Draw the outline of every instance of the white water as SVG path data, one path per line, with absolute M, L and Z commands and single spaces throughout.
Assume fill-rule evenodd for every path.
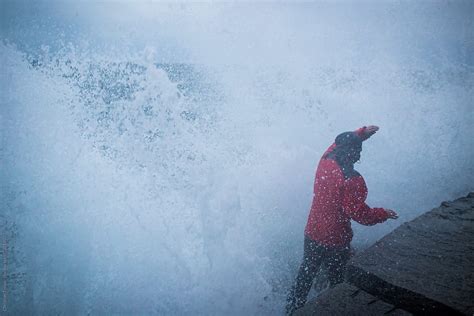
M 369 185 L 369 205 L 393 208 L 401 214 L 399 220 L 368 228 L 355 225 L 354 246 L 364 248 L 406 220 L 473 189 L 472 108 L 473 91 L 472 38 L 472 4 L 446 3 L 365 5 L 343 4 L 257 4 L 96 4 L 22 3 L 4 2 L 1 51 L 2 179 L 3 229 L 15 224 L 18 235 L 9 237 L 16 248 L 11 269 L 26 272 L 20 285 L 10 287 L 9 309 L 22 308 L 42 314 L 280 314 L 302 253 L 303 230 L 311 201 L 313 176 L 319 157 L 338 133 L 369 124 L 379 125 L 382 130 L 364 144 L 361 164 L 357 166 Z

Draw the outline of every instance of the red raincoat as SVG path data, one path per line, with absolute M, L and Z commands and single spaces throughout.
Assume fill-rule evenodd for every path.
M 333 247 L 348 247 L 352 239 L 353 235 L 351 227 L 351 219 L 363 225 L 373 225 L 384 221 L 388 219 L 388 213 L 382 208 L 370 208 L 365 202 L 368 193 L 366 184 L 362 176 L 356 172 L 351 178 L 345 178 L 339 164 L 334 160 L 327 157 L 336 147 L 336 144 L 332 144 L 320 160 L 316 173 L 313 200 L 305 231 L 305 235 L 309 238 L 323 245 Z M 366 128 L 364 127 L 354 131 L 362 140 L 366 140 L 370 136 L 366 132 Z

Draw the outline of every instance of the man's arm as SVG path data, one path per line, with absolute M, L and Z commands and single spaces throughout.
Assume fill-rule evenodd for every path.
M 379 129 L 379 127 L 377 126 L 372 125 L 368 126 L 365 126 L 358 129 L 354 132 L 364 141 L 366 140 L 376 133 Z
M 393 211 L 382 208 L 371 208 L 365 203 L 357 203 L 349 202 L 345 201 L 343 208 L 344 211 L 350 218 L 363 225 L 369 226 L 384 222 L 385 221 L 390 218 L 394 218 L 389 211 L 394 213 Z
M 381 208 L 371 208 L 364 202 L 367 195 L 367 190 L 364 182 L 363 184 L 359 183 L 364 179 L 357 179 L 353 181 L 346 182 L 344 190 L 342 205 L 343 211 L 352 219 L 363 225 L 374 225 L 385 221 L 388 219 L 395 219 L 399 217 L 393 210 Z
M 369 126 L 364 126 L 354 131 L 362 140 L 363 141 L 367 140 L 369 138 L 379 130 L 378 126 L 371 125 Z M 333 151 L 337 144 L 333 143 L 326 151 L 323 156 L 323 158 L 327 156 L 329 153 Z

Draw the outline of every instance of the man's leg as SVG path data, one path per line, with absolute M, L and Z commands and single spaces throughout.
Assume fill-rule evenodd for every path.
M 331 287 L 335 286 L 335 285 L 343 282 L 344 280 L 346 265 L 350 257 L 350 248 L 344 248 L 342 249 L 331 249 L 327 251 L 327 257 L 325 261 L 327 266 L 328 276 L 329 282 Z
M 313 241 L 305 237 L 304 244 L 304 254 L 303 261 L 299 269 L 294 285 L 290 291 L 287 299 L 286 312 L 289 316 L 297 309 L 305 304 L 307 296 L 311 288 L 314 279 L 319 269 L 322 259 L 324 248 Z

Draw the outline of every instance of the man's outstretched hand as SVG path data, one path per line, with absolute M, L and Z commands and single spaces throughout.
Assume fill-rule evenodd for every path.
M 385 209 L 385 210 L 388 214 L 388 218 L 391 219 L 397 219 L 399 217 L 397 213 L 394 211 L 389 209 Z
M 371 126 L 367 126 L 365 132 L 367 135 L 369 137 L 376 133 L 379 129 L 379 127 L 378 126 L 370 125 Z

